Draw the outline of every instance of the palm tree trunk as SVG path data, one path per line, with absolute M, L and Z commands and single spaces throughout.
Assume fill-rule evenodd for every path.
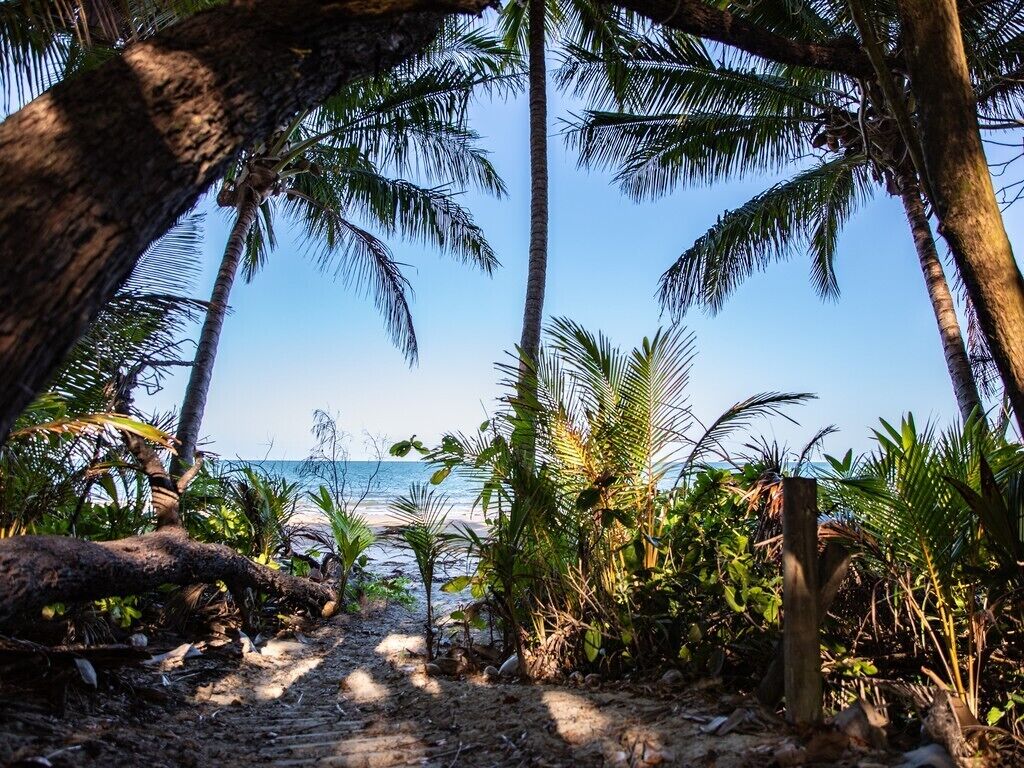
M 425 633 L 427 661 L 431 663 L 434 659 L 433 641 L 434 643 L 433 616 L 432 593 L 432 575 L 425 579 L 426 597 L 426 622 Z
M 228 240 L 206 314 L 183 403 L 177 432 L 178 452 L 172 463 L 171 474 L 178 475 L 183 467 L 192 464 L 203 418 L 220 336 L 228 306 L 228 301 L 247 237 L 256 219 L 260 203 L 259 197 L 248 190 L 242 190 L 242 201 L 238 208 L 237 216 Z
M 956 312 L 952 295 L 936 250 L 935 241 L 925 211 L 917 181 L 908 174 L 900 180 L 900 192 L 906 217 L 910 226 L 922 271 L 935 316 L 946 362 L 961 415 L 965 421 L 977 407 L 981 411 L 981 402 Z
M 535 423 L 529 404 L 535 398 L 536 380 L 529 370 L 529 363 L 535 362 L 539 353 L 546 283 L 548 232 L 548 190 L 547 117 L 545 44 L 545 0 L 528 0 L 528 55 L 529 127 L 531 186 L 530 229 L 527 284 L 520 347 L 524 360 L 520 361 L 519 400 L 525 404 L 521 419 L 528 425 Z M 527 467 L 534 465 L 536 435 L 534 429 L 530 425 L 520 437 L 520 446 Z
M 911 86 L 916 99 L 925 165 L 943 238 L 948 243 L 973 305 L 1020 427 L 1024 432 L 1024 281 L 1014 257 L 995 194 L 980 135 L 974 92 L 970 80 L 955 0 L 900 0 L 898 4 L 904 29 L 904 55 L 911 77 Z
M 429 5 L 433 2 L 322 3 L 317 0 L 261 0 L 258 14 L 250 7 L 225 3 L 178 23 L 97 67 L 61 83 L 0 123 L 0 366 L 0 441 L 5 439 L 15 419 L 49 380 L 72 346 L 130 272 L 142 252 L 174 223 L 223 172 L 241 148 L 270 137 L 299 111 L 318 104 L 344 84 L 394 66 L 434 38 L 443 16 L 440 12 L 370 16 L 383 7 Z M 444 5 L 451 12 L 460 0 Z
M 527 287 L 520 347 L 530 360 L 535 360 L 539 349 L 546 281 L 548 228 L 548 193 L 547 118 L 545 44 L 545 0 L 529 0 L 528 19 L 529 99 L 531 190 L 529 261 Z

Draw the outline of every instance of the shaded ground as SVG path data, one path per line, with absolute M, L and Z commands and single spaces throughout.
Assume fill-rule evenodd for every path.
M 200 656 L 165 663 L 163 667 L 132 668 L 101 676 L 99 694 L 74 689 L 65 719 L 49 716 L 47 707 L 7 694 L 0 697 L 0 764 L 72 766 L 97 765 L 182 766 L 188 767 L 245 765 L 378 767 L 383 766 L 639 766 L 660 764 L 732 767 L 769 765 L 787 738 L 786 727 L 761 715 L 726 736 L 710 736 L 700 729 L 714 717 L 735 711 L 739 700 L 690 686 L 670 690 L 653 686 L 579 688 L 487 682 L 480 674 L 458 679 L 427 677 L 422 671 L 421 610 L 393 606 L 362 616 L 344 616 L 262 646 L 261 653 L 243 653 L 240 642 L 206 646 Z M 879 759 L 864 755 L 840 759 L 825 740 L 818 765 L 869 765 Z

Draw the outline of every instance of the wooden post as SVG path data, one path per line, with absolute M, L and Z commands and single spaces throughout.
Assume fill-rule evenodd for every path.
M 830 609 L 849 570 L 854 555 L 846 547 L 832 540 L 825 547 L 818 561 L 819 609 L 819 626 L 824 620 Z M 756 691 L 757 699 L 767 707 L 774 708 L 784 699 L 784 663 L 782 638 L 780 637 L 774 648 L 772 660 Z
M 819 632 L 819 608 L 817 534 L 817 480 L 805 478 L 783 478 L 783 537 L 783 630 L 785 710 L 787 721 L 796 724 L 811 724 L 822 720 L 822 685 Z

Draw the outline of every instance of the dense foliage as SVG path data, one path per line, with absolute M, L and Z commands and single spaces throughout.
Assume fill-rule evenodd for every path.
M 450 434 L 432 451 L 414 439 L 395 445 L 394 454 L 418 451 L 437 467 L 433 480 L 441 484 L 453 471 L 476 479 L 487 531 L 460 530 L 473 569 L 449 584 L 448 591 L 471 590 L 473 600 L 487 607 L 505 628 L 507 646 L 528 657 L 530 674 L 555 678 L 578 670 L 642 677 L 670 665 L 695 676 L 724 676 L 740 687 L 755 687 L 768 668 L 783 619 L 781 592 L 781 479 L 788 474 L 812 475 L 818 479 L 821 541 L 854 554 L 853 566 L 823 627 L 823 654 L 831 700 L 836 707 L 855 695 L 896 695 L 908 710 L 926 704 L 899 686 L 912 681 L 949 687 L 980 717 L 1016 729 L 1020 715 L 1021 618 L 1020 566 L 1024 552 L 1024 509 L 1020 495 L 1024 455 L 1019 445 L 992 430 L 980 416 L 941 432 L 930 426 L 919 430 L 909 414 L 898 429 L 883 421 L 873 454 L 810 461 L 830 429 L 820 431 L 799 453 L 749 437 L 746 450 L 732 449 L 758 416 L 773 415 L 808 396 L 771 393 L 751 397 L 688 439 L 692 416 L 685 394 L 693 341 L 680 329 L 659 333 L 628 353 L 566 320 L 553 321 L 535 369 L 537 400 L 526 402 L 512 379 L 506 409 L 471 434 Z M 536 464 L 527 463 L 517 446 L 525 430 L 535 430 Z
M 515 89 L 522 78 L 519 48 L 531 59 L 535 155 L 546 157 L 544 35 L 529 37 L 532 23 L 563 42 L 561 82 L 592 106 L 567 132 L 584 165 L 613 169 L 625 195 L 641 201 L 684 185 L 721 183 L 751 174 L 793 174 L 721 217 L 663 274 L 660 299 L 677 316 L 696 305 L 716 312 L 749 276 L 802 250 L 810 256 L 812 285 L 825 298 L 839 295 L 836 260 L 841 229 L 873 193 L 900 196 L 912 230 L 964 419 L 947 427 L 882 421 L 869 455 L 820 456 L 825 427 L 797 452 L 756 437 L 754 427 L 813 397 L 808 393 L 761 392 L 737 403 L 707 426 L 696 419 L 687 396 L 695 339 L 676 323 L 628 350 L 568 319 L 553 320 L 538 351 L 530 344 L 500 369 L 506 394 L 496 414 L 472 432 L 446 434 L 434 448 L 412 439 L 394 445 L 392 455 L 422 454 L 439 486 L 454 474 L 475 481 L 484 526 L 466 525 L 442 491 L 420 483 L 390 501 L 395 525 L 382 536 L 361 507 L 378 475 L 357 488 L 348 480 L 345 436 L 331 413 L 314 413 L 313 449 L 297 483 L 259 464 L 188 455 L 174 486 L 184 533 L 270 568 L 331 586 L 344 608 L 377 599 L 411 601 L 405 580 L 373 578 L 367 567 L 377 544 L 409 549 L 425 591 L 428 661 L 440 646 L 433 585 L 453 562 L 467 568 L 443 590 L 469 598 L 449 617 L 468 640 L 488 615 L 524 677 L 559 679 L 585 673 L 649 680 L 669 669 L 752 691 L 775 660 L 783 621 L 780 519 L 785 476 L 816 478 L 823 564 L 834 551 L 853 559 L 821 626 L 828 704 L 836 710 L 855 696 L 887 701 L 898 714 L 929 706 L 931 689 L 950 690 L 979 721 L 1021 735 L 1024 701 L 1024 446 L 1007 435 L 1008 408 L 991 424 L 977 392 L 994 393 L 998 377 L 967 305 L 965 340 L 932 231 L 933 181 L 917 161 L 919 105 L 901 66 L 869 78 L 760 60 L 639 21 L 630 14 L 576 3 L 508 4 L 499 24 L 505 42 L 473 25 L 448 24 L 434 45 L 392 70 L 351 84 L 238 153 L 219 190 L 218 203 L 234 210 L 238 235 L 226 248 L 227 283 L 210 303 L 191 298 L 201 236 L 199 218 L 188 217 L 149 250 L 0 448 L 0 538 L 42 533 L 103 542 L 146 534 L 157 528 L 153 474 L 174 461 L 176 416 L 142 412 L 134 397 L 160 388 L 173 367 L 205 368 L 201 400 L 209 386 L 212 353 L 185 360 L 183 335 L 198 315 L 223 318 L 236 269 L 251 279 L 276 247 L 275 222 L 288 221 L 322 266 L 373 297 L 390 336 L 411 362 L 418 354 L 405 277 L 388 244 L 403 237 L 491 273 L 498 257 L 458 194 L 469 188 L 502 197 L 507 191 L 468 120 L 473 95 Z M 111 57 L 210 3 L 72 5 L 56 10 L 34 1 L 0 3 L 0 83 L 6 108 Z M 265 594 L 217 582 L 47 606 L 28 632 L 53 641 L 99 642 L 127 636 L 140 622 L 201 623 L 205 631 L 256 630 L 288 619 Z M 983 131 L 1019 131 L 1024 31 L 1019 0 L 960 4 L 969 74 Z M 717 4 L 780 35 L 828 45 L 843 37 L 896 62 L 905 56 L 906 30 L 893 3 L 755 1 Z M 540 335 L 546 247 L 536 246 L 531 271 L 539 271 L 524 339 Z M 546 202 L 548 178 L 542 162 L 533 189 Z M 547 211 L 537 200 L 534 228 L 545 239 Z M 139 439 L 151 449 L 153 467 L 133 447 Z

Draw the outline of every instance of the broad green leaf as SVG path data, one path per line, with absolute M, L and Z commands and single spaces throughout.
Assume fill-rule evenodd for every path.
M 731 609 L 737 613 L 744 612 L 745 606 L 741 604 L 737 601 L 735 589 L 730 585 L 726 585 L 724 588 L 724 599 Z
M 600 631 L 596 626 L 592 625 L 586 629 L 584 636 L 584 650 L 586 657 L 590 662 L 594 662 L 600 653 L 602 636 Z
M 601 489 L 592 487 L 581 491 L 576 502 L 576 508 L 582 511 L 591 509 L 600 501 Z
M 441 588 L 442 591 L 446 593 L 456 593 L 461 591 L 472 583 L 472 578 L 468 576 L 458 576 L 445 583 Z

